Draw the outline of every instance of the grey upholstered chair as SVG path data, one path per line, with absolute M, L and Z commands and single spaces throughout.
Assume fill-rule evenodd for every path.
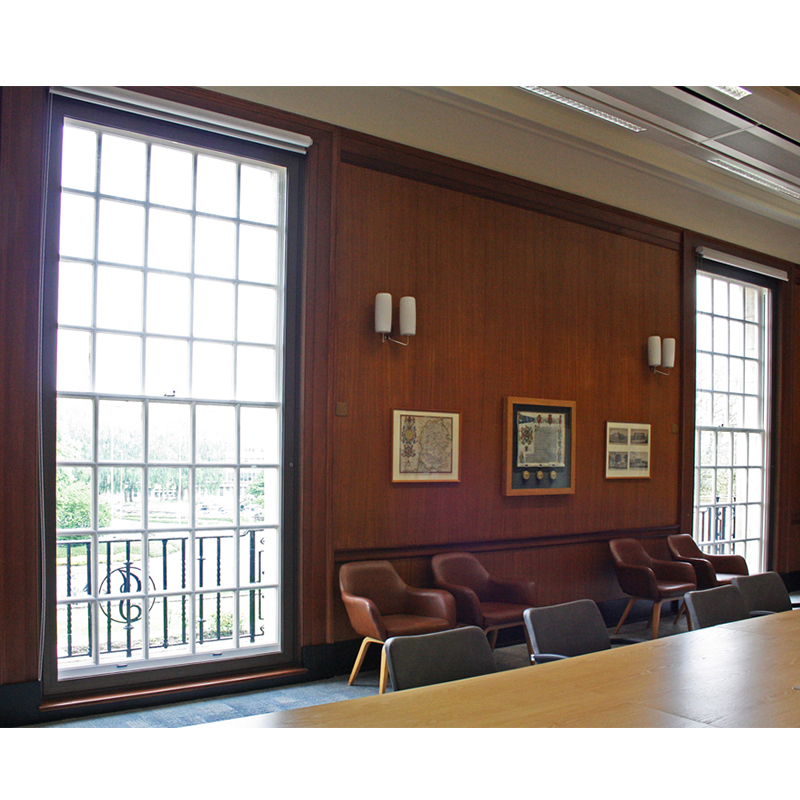
M 684 596 L 690 618 L 695 628 L 704 628 L 748 618 L 750 614 L 742 594 L 737 587 L 730 585 L 725 585 L 714 588 L 689 592 Z
M 527 609 L 523 614 L 526 632 L 533 654 L 533 660 L 538 664 L 610 649 L 613 644 L 632 644 L 639 640 L 622 637 L 610 636 L 597 604 L 588 598 L 561 604 Z
M 791 610 L 793 606 L 789 593 L 780 575 L 775 572 L 767 572 L 752 575 L 732 578 L 732 584 L 738 588 L 750 613 L 754 614 L 770 612 L 779 612 Z
M 484 632 L 478 626 L 468 626 L 440 632 L 410 636 L 400 636 L 389 638 L 384 647 L 390 680 L 395 691 L 494 673 L 497 669 L 491 647 Z

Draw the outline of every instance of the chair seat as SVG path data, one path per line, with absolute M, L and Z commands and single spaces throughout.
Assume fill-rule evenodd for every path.
M 403 614 L 383 615 L 384 625 L 387 633 L 387 637 L 412 635 L 437 632 L 447 630 L 453 627 L 452 623 L 445 618 L 429 617 Z
M 514 623 L 523 624 L 523 613 L 529 606 L 524 605 L 499 602 L 485 602 L 480 604 L 480 608 L 484 619 L 484 627 L 491 627 L 514 624 Z
M 658 592 L 661 599 L 675 597 L 681 597 L 687 592 L 695 590 L 696 585 L 692 583 L 670 581 L 664 580 L 658 580 L 657 583 Z

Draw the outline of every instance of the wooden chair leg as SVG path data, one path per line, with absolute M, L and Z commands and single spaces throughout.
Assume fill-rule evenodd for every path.
M 685 614 L 687 621 L 687 626 L 689 631 L 693 631 L 693 624 L 691 616 L 688 611 L 688 608 L 684 599 L 682 602 L 681 607 L 682 610 Z
M 370 637 L 365 637 L 362 642 L 347 685 L 352 685 L 360 670 L 364 660 L 369 644 L 374 643 L 383 644 L 381 641 Z
M 496 628 L 489 631 L 488 634 L 489 643 L 492 650 L 494 650 L 496 646 L 496 642 L 498 637 L 498 629 Z
M 636 599 L 637 598 L 632 597 L 626 607 L 622 615 L 614 632 L 616 635 L 620 629 L 628 615 Z
M 384 694 L 385 692 L 388 680 L 388 664 L 386 654 L 386 649 L 384 644 L 381 653 L 380 673 L 379 686 L 379 694 Z
M 660 621 L 661 609 L 663 601 L 655 601 L 654 603 L 652 615 L 652 638 L 656 639 L 658 635 L 659 623 Z

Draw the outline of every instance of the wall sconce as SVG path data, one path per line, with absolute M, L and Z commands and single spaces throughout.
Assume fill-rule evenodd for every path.
M 404 346 L 408 346 L 409 341 L 404 342 L 394 339 L 390 336 L 392 328 L 392 296 L 388 293 L 377 293 L 375 300 L 375 331 L 382 334 L 382 341 L 391 341 Z M 399 317 L 399 323 L 400 335 L 407 338 L 416 335 L 416 302 L 414 297 L 405 296 L 400 298 Z
M 648 360 L 649 366 L 654 374 L 668 375 L 670 373 L 656 369 L 659 367 L 669 370 L 674 367 L 675 355 L 675 338 L 666 338 L 662 341 L 659 336 L 650 336 L 648 339 Z

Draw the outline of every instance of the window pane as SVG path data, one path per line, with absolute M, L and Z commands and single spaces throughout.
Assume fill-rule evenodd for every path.
M 190 461 L 192 456 L 191 437 L 191 407 L 187 404 L 150 402 L 149 407 L 149 459 L 154 461 L 169 462 L 183 462 Z
M 142 331 L 142 323 L 143 273 L 141 271 L 103 266 L 98 266 L 97 312 L 97 327 L 128 331 Z
M 67 262 L 61 261 L 59 267 L 58 325 L 74 325 L 88 327 L 92 325 L 93 319 L 94 277 L 93 268 L 91 264 L 79 262 Z
M 92 469 L 84 467 L 59 467 L 57 471 L 57 487 L 56 524 L 58 529 L 86 529 L 94 527 L 93 492 Z
M 146 191 L 146 146 L 144 142 L 125 137 L 103 134 L 101 144 L 100 191 L 104 194 L 130 199 L 144 200 Z
M 244 164 L 241 168 L 241 201 L 240 214 L 243 219 L 270 224 L 277 224 L 278 194 L 278 176 L 275 171 Z
M 57 426 L 56 447 L 57 457 L 62 460 L 91 460 L 93 456 L 93 405 L 91 400 L 62 397 L 57 400 Z
M 243 407 L 240 412 L 241 446 L 241 461 L 245 464 L 277 464 L 279 460 L 280 439 L 279 426 L 279 410 L 272 408 L 263 408 Z
M 57 387 L 59 391 L 91 391 L 91 333 L 66 329 L 60 329 L 57 336 Z
M 194 397 L 210 399 L 229 399 L 233 393 L 233 349 L 231 345 L 203 342 L 195 342 L 193 349 L 192 374 L 192 393 Z
M 196 222 L 195 265 L 195 273 L 214 277 L 235 278 L 236 250 L 236 228 L 235 223 L 206 217 L 198 216 Z
M 148 542 L 149 567 L 148 575 L 156 591 L 170 591 L 187 588 L 188 582 L 191 578 L 192 545 L 189 531 L 178 531 L 180 532 L 158 533 L 150 536 Z M 168 624 L 168 628 L 173 627 Z
M 98 247 L 98 258 L 103 261 L 138 266 L 144 265 L 144 210 L 141 206 L 109 200 L 100 200 Z
M 148 332 L 182 336 L 188 336 L 190 332 L 190 279 L 185 277 L 150 272 L 147 279 L 146 327 Z
M 148 337 L 146 341 L 146 360 L 145 391 L 148 395 L 158 397 L 186 397 L 190 394 L 189 387 L 189 342 L 184 340 L 166 339 L 155 337 Z
M 279 568 L 278 533 L 276 529 L 253 529 L 245 532 L 240 539 L 240 584 L 254 584 L 261 583 L 274 584 L 278 582 Z
M 196 459 L 203 462 L 230 463 L 236 461 L 236 425 L 235 408 L 231 406 L 219 406 L 198 404 L 196 408 Z
M 257 227 L 243 224 L 240 228 L 239 235 L 239 279 L 248 281 L 275 285 L 278 281 L 278 249 L 279 241 L 277 231 L 273 229 Z
M 153 145 L 151 149 L 150 188 L 150 200 L 154 203 L 179 208 L 188 209 L 192 207 L 193 166 L 193 157 L 190 152 L 157 145 Z
M 95 387 L 98 392 L 121 394 L 141 394 L 141 347 L 142 343 L 140 337 L 117 334 L 98 333 L 96 339 L 96 364 Z
M 198 467 L 195 471 L 196 526 L 222 526 L 234 524 L 236 520 L 235 508 L 236 498 L 235 470 L 228 468 L 206 467 Z
M 157 269 L 187 273 L 191 271 L 192 247 L 192 219 L 189 214 L 152 208 L 149 212 L 148 251 L 148 266 L 152 269 Z
M 244 525 L 257 524 L 275 525 L 279 522 L 280 514 L 278 469 L 266 468 L 268 469 L 242 469 L 240 475 L 240 496 L 241 516 L 240 523 Z
M 698 312 L 712 313 L 712 287 L 710 278 L 703 275 L 698 275 L 696 281 L 696 291 L 697 295 L 696 302 L 696 307 Z
M 713 314 L 727 316 L 728 312 L 728 282 L 724 280 L 713 279 Z
M 95 131 L 79 127 L 66 125 L 63 131 L 62 148 L 63 146 L 61 181 L 63 187 L 93 192 L 95 188 L 97 168 L 97 135 Z
M 277 591 L 271 588 L 266 589 L 254 589 L 246 591 L 240 593 L 240 617 L 239 628 L 241 645 L 276 643 L 278 639 L 277 616 Z
M 143 460 L 143 410 L 142 403 L 133 401 L 100 400 L 98 406 L 98 460 L 119 462 L 132 461 L 139 462 Z
M 197 159 L 197 195 L 196 202 L 198 211 L 231 217 L 236 216 L 237 167 L 235 162 L 203 155 L 199 155 Z
M 90 258 L 94 257 L 95 202 L 93 198 L 75 195 L 63 191 L 61 199 L 60 236 L 60 257 Z
M 151 467 L 149 471 L 148 502 L 148 524 L 153 527 L 184 527 L 190 524 L 190 478 L 188 468 Z
M 277 295 L 275 289 L 244 285 L 240 285 L 238 296 L 238 340 L 263 344 L 276 344 L 276 334 Z
M 202 534 L 196 537 L 197 565 L 197 588 L 205 588 L 232 585 L 235 580 L 235 564 L 234 541 L 232 530 Z
M 197 337 L 230 340 L 234 339 L 234 316 L 235 312 L 234 291 L 234 283 L 196 279 L 194 285 L 193 335 Z
M 98 471 L 100 510 L 99 528 L 118 529 L 139 529 L 143 526 L 142 481 L 143 472 L 141 468 L 121 467 L 101 467 Z
M 241 346 L 237 348 L 237 378 L 236 397 L 240 400 L 274 401 L 276 397 L 275 353 L 272 348 Z

